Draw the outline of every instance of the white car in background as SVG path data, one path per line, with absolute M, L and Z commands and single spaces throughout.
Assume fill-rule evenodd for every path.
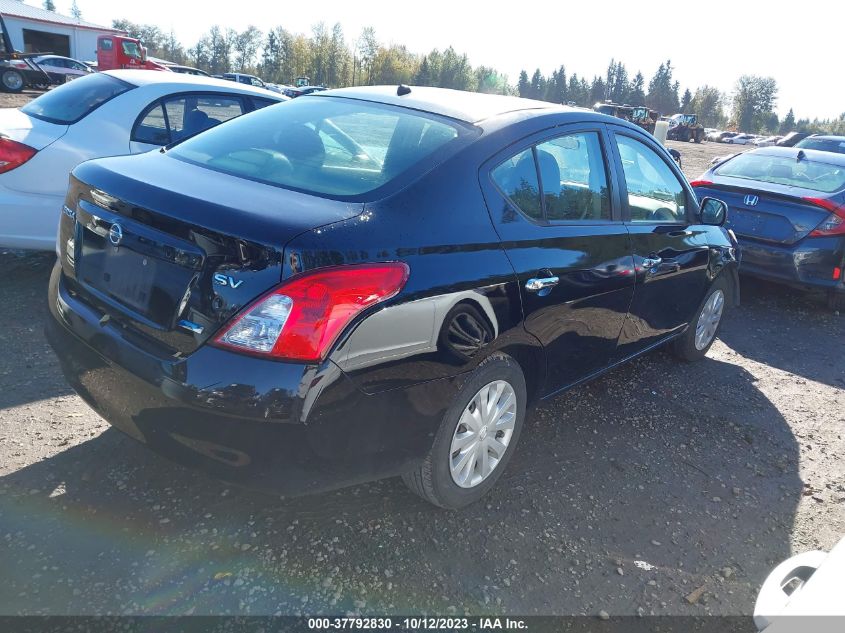
M 34 59 L 44 71 L 49 74 L 53 83 L 61 84 L 71 79 L 76 79 L 96 71 L 84 63 L 74 59 L 56 55 L 42 55 Z
M 758 595 L 754 610 L 754 622 L 758 630 L 767 633 L 840 633 L 845 630 L 845 602 L 843 598 L 845 587 L 845 539 L 841 539 L 829 553 L 822 551 L 811 551 L 796 555 L 777 566 L 766 579 Z
M 183 139 L 245 113 L 287 100 L 285 96 L 259 88 L 217 79 L 181 74 L 142 70 L 117 70 L 87 75 L 51 90 L 20 108 L 0 109 L 0 248 L 54 250 L 59 218 L 68 183 L 68 174 L 79 163 L 93 158 L 146 152 Z
M 729 144 L 751 144 L 756 137 L 750 134 L 741 133 L 729 138 L 724 139 L 724 143 Z

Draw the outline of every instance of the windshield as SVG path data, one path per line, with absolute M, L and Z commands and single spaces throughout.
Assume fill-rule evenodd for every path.
M 435 154 L 441 160 L 454 151 L 470 130 L 453 122 L 407 109 L 368 102 L 336 98 L 303 97 L 278 108 L 268 108 L 239 118 L 178 145 L 168 152 L 171 156 L 225 173 L 287 188 L 334 197 L 355 197 L 382 187 L 410 171 L 420 172 Z
M 845 189 L 845 167 L 817 161 L 797 160 L 791 156 L 774 156 L 749 152 L 737 156 L 723 164 L 714 171 L 718 175 L 746 179 L 761 182 L 784 185 L 828 193 L 836 192 Z
M 42 95 L 22 107 L 21 111 L 29 115 L 52 123 L 69 124 L 77 122 L 111 99 L 133 88 L 130 84 L 103 73 L 93 73 L 57 87 Z
M 796 143 L 795 147 L 798 148 L 810 149 L 845 154 L 845 137 L 837 138 L 828 138 L 808 137 Z

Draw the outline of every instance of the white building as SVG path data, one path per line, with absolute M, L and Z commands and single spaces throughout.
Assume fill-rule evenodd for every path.
M 47 52 L 70 57 L 84 61 L 96 59 L 96 40 L 99 35 L 120 33 L 120 31 L 56 13 L 25 3 L 20 0 L 0 0 L 0 11 L 14 49 L 23 52 Z

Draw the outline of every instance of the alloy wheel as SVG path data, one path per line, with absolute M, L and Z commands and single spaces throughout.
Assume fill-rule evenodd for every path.
M 695 345 L 697 350 L 703 350 L 710 344 L 714 337 L 716 332 L 723 312 L 724 304 L 724 292 L 720 289 L 716 289 L 710 296 L 702 309 L 696 326 L 695 339 Z

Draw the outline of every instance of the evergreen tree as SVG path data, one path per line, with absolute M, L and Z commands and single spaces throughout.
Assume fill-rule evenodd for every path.
M 672 72 L 671 61 L 667 60 L 666 64 L 660 64 L 659 68 L 649 83 L 646 101 L 647 105 L 663 114 L 672 114 L 677 112 L 679 108 L 678 87 L 678 83 L 672 81 Z
M 646 98 L 644 84 L 644 78 L 641 72 L 638 72 L 630 86 L 629 92 L 627 96 L 626 101 L 632 105 L 644 105 L 646 102 Z
M 589 99 L 587 105 L 589 107 L 604 100 L 607 92 L 607 88 L 604 79 L 599 76 L 595 76 L 589 90 Z
M 793 110 L 791 107 L 786 116 L 783 120 L 780 125 L 779 132 L 781 134 L 786 134 L 795 131 L 796 126 L 796 122 Z
M 530 98 L 535 99 L 542 99 L 545 95 L 545 79 L 538 67 L 532 76 L 530 88 Z
M 680 110 L 682 113 L 686 113 L 690 112 L 693 96 L 689 89 L 686 89 L 681 100 L 680 106 Z
M 81 11 L 78 6 L 76 0 L 73 0 L 70 11 L 72 17 L 81 21 L 82 15 Z
M 529 97 L 530 93 L 530 84 L 528 76 L 526 71 L 522 70 L 520 73 L 517 86 L 518 94 L 521 97 L 525 98 Z
M 48 11 L 55 12 L 56 10 L 56 6 L 53 0 L 44 0 L 43 4 L 43 8 Z

